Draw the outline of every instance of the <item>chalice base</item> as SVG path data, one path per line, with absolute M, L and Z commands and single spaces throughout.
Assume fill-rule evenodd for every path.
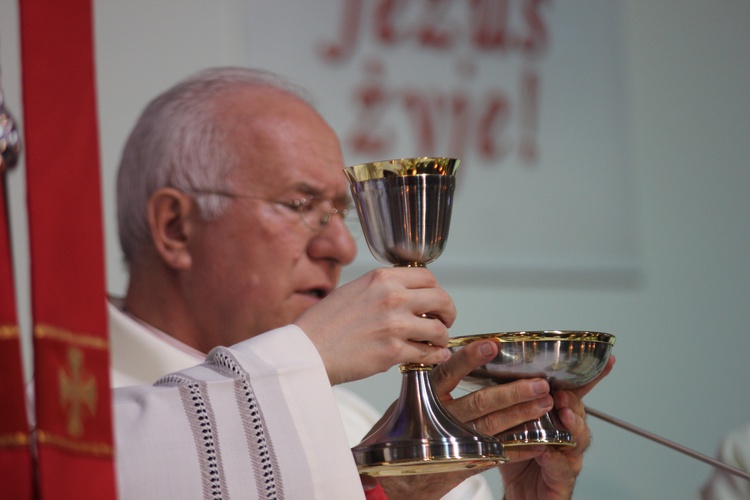
M 401 394 L 391 414 L 380 427 L 376 428 L 358 445 L 352 449 L 359 473 L 374 476 L 396 476 L 447 472 L 470 469 L 487 468 L 507 461 L 502 445 L 497 438 L 478 433 L 458 420 L 445 410 L 435 393 L 429 378 L 430 365 L 402 364 L 402 385 Z
M 441 443 L 428 444 L 424 443 L 416 443 L 412 446 L 388 447 L 379 449 L 371 448 L 367 450 L 362 450 L 360 456 L 367 456 L 371 459 L 375 456 L 379 456 L 382 460 L 358 466 L 358 473 L 376 477 L 383 476 L 395 476 L 453 472 L 461 470 L 475 469 L 479 470 L 492 467 L 506 462 L 507 460 L 495 458 L 491 458 L 472 449 L 473 458 L 465 453 L 461 456 L 455 457 L 441 455 L 439 451 L 435 454 L 428 452 L 421 458 L 404 458 L 393 461 L 385 460 L 385 456 L 397 456 L 405 451 L 407 456 L 413 453 L 414 448 L 431 448 L 436 445 L 441 448 Z M 470 441 L 469 446 L 476 445 Z
M 538 419 L 525 422 L 517 426 L 506 431 L 498 436 L 503 445 L 507 447 L 529 445 L 543 445 L 576 446 L 570 433 L 564 429 L 555 410 L 547 413 Z

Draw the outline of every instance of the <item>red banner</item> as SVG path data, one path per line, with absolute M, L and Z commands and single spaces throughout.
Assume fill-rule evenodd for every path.
M 29 439 L 29 428 L 26 411 L 19 331 L 17 321 L 12 258 L 6 199 L 5 178 L 0 167 L 0 178 L 2 182 L 0 189 L 0 376 L 2 380 L 0 387 L 0 398 L 4 407 L 0 415 L 0 481 L 3 493 L 9 498 L 32 499 L 32 463 Z
M 87 497 L 103 499 L 116 497 L 109 381 L 102 222 L 91 0 L 20 0 L 23 87 L 32 301 L 39 490 L 42 500 Z

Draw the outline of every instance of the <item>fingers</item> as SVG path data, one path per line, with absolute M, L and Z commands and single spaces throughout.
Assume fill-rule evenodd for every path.
M 581 449 L 581 453 L 585 450 L 588 445 L 590 434 L 589 428 L 585 421 L 586 416 L 584 403 L 574 390 L 560 390 L 555 393 L 554 398 L 559 417 L 562 423 L 571 433 Z
M 525 445 L 521 446 L 504 446 L 504 455 L 506 455 L 509 463 L 515 463 L 527 461 L 540 456 L 548 450 L 548 445 Z
M 615 364 L 616 360 L 613 354 L 608 359 L 605 367 L 601 374 L 595 379 L 591 382 L 581 387 L 572 390 L 571 392 L 574 392 L 578 398 L 583 398 L 587 394 L 603 379 L 611 372 Z
M 584 453 L 591 441 L 591 433 L 585 419 L 585 408 L 581 398 L 597 385 L 596 384 L 609 374 L 615 363 L 615 358 L 611 356 L 599 377 L 583 387 L 571 390 L 557 390 L 554 395 L 554 404 L 560 422 L 565 429 L 569 431 L 576 446 L 546 446 L 539 450 L 523 449 L 523 454 L 518 453 L 514 447 L 506 447 L 506 453 L 512 461 L 500 468 L 506 488 L 506 496 L 524 498 L 531 487 L 545 498 L 571 498 L 576 479 L 582 468 Z M 528 460 L 533 457 L 533 453 L 538 453 L 533 460 Z
M 425 268 L 382 268 L 369 272 L 367 277 L 370 281 L 368 289 L 381 290 L 381 299 L 379 319 L 387 323 L 383 331 L 404 342 L 429 344 L 443 348 L 447 346 L 448 338 L 448 329 L 456 319 L 456 309 L 452 298 L 438 284 L 433 274 Z M 400 354 L 412 357 L 406 360 L 401 355 L 396 362 L 418 362 L 441 363 L 447 359 L 446 352 L 439 350 L 426 348 L 413 345 Z
M 555 403 L 555 407 L 559 410 L 566 409 L 570 409 L 582 418 L 585 417 L 585 407 L 580 397 L 576 394 L 574 390 L 557 390 L 554 395 Z
M 448 360 L 452 355 L 446 347 L 448 340 L 448 331 L 446 326 L 438 320 L 408 315 L 388 319 L 384 318 L 379 326 L 367 330 L 360 344 L 360 348 L 366 345 L 372 346 L 368 353 L 368 361 L 378 361 L 384 371 L 396 364 L 404 363 L 441 364 Z
M 553 408 L 554 400 L 549 394 L 549 385 L 544 379 L 529 379 L 488 387 L 468 394 L 460 398 L 443 402 L 445 407 L 458 418 L 465 422 L 471 422 L 478 432 L 490 435 L 496 435 L 526 421 L 538 418 Z
M 388 268 L 373 271 L 374 279 L 396 280 L 401 284 L 408 295 L 395 294 L 392 299 L 394 307 L 401 307 L 408 300 L 410 310 L 416 316 L 437 319 L 450 329 L 456 318 L 456 310 L 454 302 L 445 290 L 441 288 L 433 274 L 425 268 Z
M 447 360 L 451 354 L 446 348 L 448 340 L 448 329 L 456 318 L 456 309 L 452 299 L 439 285 L 430 271 L 418 268 L 380 268 L 372 271 L 360 278 L 345 284 L 305 311 L 294 321 L 310 338 L 321 356 L 332 384 L 357 380 L 386 370 L 398 363 L 440 364 Z
M 433 370 L 432 377 L 433 386 L 446 408 L 462 422 L 471 422 L 478 432 L 490 435 L 495 435 L 526 421 L 538 418 L 553 408 L 554 401 L 550 394 L 549 384 L 543 379 L 538 378 L 521 380 L 488 387 L 471 392 L 457 399 L 452 398 L 451 393 L 462 379 L 473 370 L 489 362 L 497 355 L 499 347 L 495 341 L 483 340 L 471 343 L 457 351 L 450 359 Z
M 401 334 L 395 333 L 407 341 L 446 348 L 448 344 L 449 336 L 448 328 L 440 319 L 421 315 L 408 315 L 409 325 L 405 325 L 398 330 Z M 449 350 L 445 349 L 449 356 L 450 354 Z M 446 361 L 447 357 L 443 361 Z
M 590 440 L 590 431 L 583 416 L 576 413 L 570 408 L 563 408 L 558 411 L 558 417 L 563 425 L 571 434 L 575 443 L 576 443 L 575 452 L 582 455 L 583 453 L 588 447 Z
M 398 355 L 399 363 L 441 364 L 448 360 L 451 356 L 451 352 L 447 348 L 422 342 L 408 342 Z
M 457 352 L 445 363 L 433 370 L 432 377 L 432 382 L 435 389 L 438 394 L 447 394 L 456 388 L 461 379 L 467 375 L 473 370 L 483 365 L 488 362 L 496 356 L 498 352 L 498 347 L 497 343 L 488 340 L 473 342 L 462 348 Z
M 495 389 L 495 397 L 486 394 L 484 398 L 491 398 L 492 406 L 489 408 L 498 408 L 483 415 L 472 420 L 477 431 L 489 435 L 495 435 L 500 434 L 522 423 L 539 418 L 554 407 L 553 397 L 548 394 L 540 394 L 529 388 L 529 383 L 500 385 L 488 389 Z M 512 395 L 499 394 L 499 389 L 504 389 Z M 479 390 L 471 395 L 482 395 Z M 473 408 L 478 409 L 480 405 L 472 405 Z M 541 381 L 540 388 L 547 382 Z

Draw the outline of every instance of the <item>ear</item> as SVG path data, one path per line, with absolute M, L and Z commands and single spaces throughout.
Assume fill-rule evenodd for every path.
M 170 268 L 182 270 L 190 268 L 192 263 L 188 241 L 194 229 L 194 218 L 197 208 L 192 199 L 181 191 L 171 188 L 162 188 L 153 193 L 147 205 L 147 216 L 153 242 L 156 250 L 164 264 Z

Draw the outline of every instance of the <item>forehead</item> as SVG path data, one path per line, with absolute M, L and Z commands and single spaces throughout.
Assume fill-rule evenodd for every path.
M 237 154 L 238 166 L 234 180 L 257 191 L 267 194 L 304 186 L 323 195 L 334 197 L 345 195 L 348 191 L 348 184 L 342 171 L 344 167 L 338 138 L 332 129 L 312 107 L 297 97 L 276 89 L 264 88 L 255 88 L 236 92 L 223 101 L 221 116 L 233 151 Z

